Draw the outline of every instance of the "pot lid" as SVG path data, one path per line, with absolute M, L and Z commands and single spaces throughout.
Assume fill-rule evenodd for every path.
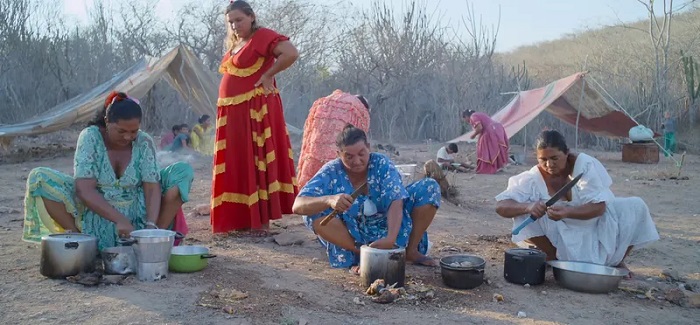
M 542 251 L 537 249 L 527 248 L 515 248 L 511 249 L 507 249 L 506 254 L 517 256 L 545 256 L 546 258 L 546 254 Z
M 52 234 L 42 237 L 42 241 L 57 242 L 82 242 L 95 241 L 98 239 L 95 237 L 90 235 L 79 233 L 63 233 L 61 234 Z

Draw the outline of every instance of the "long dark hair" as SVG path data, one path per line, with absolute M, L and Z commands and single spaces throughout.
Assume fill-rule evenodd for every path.
M 469 109 L 465 110 L 461 113 L 462 118 L 470 118 L 472 114 L 476 113 L 476 111 Z
M 210 119 L 210 116 L 207 114 L 202 115 L 198 120 L 198 123 L 201 124 Z
M 559 150 L 565 154 L 569 154 L 569 149 L 566 143 L 564 136 L 559 132 L 555 130 L 547 130 L 541 132 L 536 141 L 536 149 L 540 150 L 548 148 L 555 148 Z
M 336 139 L 336 146 L 341 150 L 345 147 L 354 145 L 361 141 L 368 145 L 369 144 L 367 138 L 366 133 L 362 130 L 356 127 L 351 124 L 347 124 L 342 131 L 338 135 Z
M 371 111 L 370 107 L 367 100 L 364 96 L 360 95 L 356 95 L 356 97 L 365 107 L 368 111 Z
M 114 91 L 108 95 L 102 108 L 97 113 L 95 117 L 88 125 L 90 126 L 94 125 L 100 127 L 106 127 L 106 123 L 114 123 L 120 120 L 130 120 L 136 118 L 140 120 L 142 119 L 143 113 L 141 107 L 135 100 L 124 93 Z

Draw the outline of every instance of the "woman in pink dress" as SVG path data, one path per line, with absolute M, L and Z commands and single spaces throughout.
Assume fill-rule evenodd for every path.
M 477 146 L 477 164 L 476 173 L 481 174 L 494 174 L 504 167 L 508 161 L 509 141 L 504 128 L 501 124 L 492 120 L 487 114 L 471 110 L 467 110 L 462 113 L 463 119 L 472 125 L 474 132 L 471 136 L 472 139 L 479 135 Z

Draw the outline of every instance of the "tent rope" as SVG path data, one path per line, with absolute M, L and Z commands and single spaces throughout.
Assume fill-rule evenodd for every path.
M 611 96 L 605 89 L 596 79 L 589 75 L 590 78 L 598 87 L 617 107 L 619 109 L 623 112 L 634 122 L 638 125 L 643 125 L 640 123 Z M 682 163 L 673 157 L 672 153 L 668 151 L 652 136 L 652 141 L 663 151 L 665 155 L 675 162 L 676 167 L 681 167 Z

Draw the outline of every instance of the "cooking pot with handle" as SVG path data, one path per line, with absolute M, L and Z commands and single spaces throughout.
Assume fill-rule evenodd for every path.
M 98 253 L 97 244 L 97 238 L 90 235 L 78 233 L 64 233 L 62 234 L 52 234 L 42 237 L 41 244 L 41 250 L 40 273 L 45 276 L 51 278 L 64 278 L 68 276 L 73 276 L 83 272 L 89 273 L 94 271 Z
M 538 285 L 543 283 L 545 278 L 546 260 L 546 254 L 540 250 L 527 248 L 514 248 L 505 251 L 504 270 L 504 278 L 509 282 L 517 284 L 521 284 Z

